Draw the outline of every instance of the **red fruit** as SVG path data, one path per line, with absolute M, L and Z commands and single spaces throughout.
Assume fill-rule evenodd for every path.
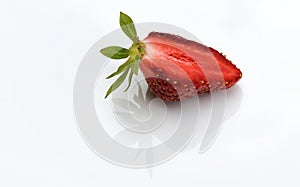
M 142 71 L 151 90 L 160 98 L 167 101 L 177 101 L 194 96 L 200 93 L 206 93 L 212 91 L 229 88 L 235 84 L 242 76 L 241 71 L 224 56 L 216 50 L 201 44 L 194 41 L 188 40 L 179 36 L 165 33 L 152 32 L 142 41 L 139 40 L 135 27 L 131 18 L 120 11 L 120 25 L 122 30 L 133 42 L 132 46 L 128 49 L 117 46 L 112 46 L 101 49 L 100 52 L 107 57 L 114 59 L 123 59 L 127 58 L 126 62 L 119 66 L 117 70 L 106 78 L 108 79 L 121 74 L 111 86 L 106 93 L 105 98 L 122 84 L 128 76 L 128 85 L 125 92 L 130 86 L 133 75 L 138 75 L 138 67 Z
M 164 33 L 152 32 L 144 39 L 145 49 L 146 52 L 139 65 L 152 92 L 157 96 L 166 101 L 177 101 L 194 96 L 200 93 L 206 93 L 212 91 L 229 88 L 233 86 L 242 76 L 242 72 L 223 55 L 213 48 L 207 47 L 199 43 L 175 35 Z

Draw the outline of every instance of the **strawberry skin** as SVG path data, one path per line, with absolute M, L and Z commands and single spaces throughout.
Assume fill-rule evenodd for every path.
M 160 98 L 167 101 L 176 101 L 195 96 L 201 93 L 206 93 L 213 91 L 230 88 L 242 77 L 241 71 L 224 56 L 216 50 L 194 41 L 188 40 L 179 36 L 165 33 L 151 32 L 143 41 L 145 45 L 145 50 L 146 52 L 141 61 L 139 66 L 144 75 L 148 85 L 153 93 Z

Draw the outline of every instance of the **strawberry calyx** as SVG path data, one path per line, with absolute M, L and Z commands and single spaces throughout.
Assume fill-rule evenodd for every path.
M 120 65 L 117 70 L 105 79 L 109 79 L 117 75 L 121 74 L 113 84 L 111 85 L 106 94 L 105 97 L 106 98 L 114 91 L 125 81 L 126 77 L 128 78 L 128 85 L 124 91 L 127 91 L 131 84 L 132 79 L 134 75 L 138 75 L 139 64 L 142 58 L 146 52 L 144 43 L 140 41 L 137 35 L 135 27 L 131 18 L 127 15 L 121 12 L 120 13 L 120 24 L 122 31 L 134 42 L 129 49 L 117 46 L 112 46 L 101 49 L 100 52 L 104 55 L 112 59 L 123 59 L 127 58 L 127 61 Z

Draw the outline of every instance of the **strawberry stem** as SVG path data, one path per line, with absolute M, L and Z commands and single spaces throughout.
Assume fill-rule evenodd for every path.
M 140 41 L 135 42 L 137 43 L 132 43 L 134 44 L 130 47 L 129 51 L 129 55 L 132 56 L 138 56 L 136 55 L 143 56 L 145 54 L 145 50 L 144 47 L 145 49 L 145 44 Z

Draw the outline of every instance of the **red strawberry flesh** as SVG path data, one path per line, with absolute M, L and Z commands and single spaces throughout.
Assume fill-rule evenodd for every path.
M 154 94 L 164 100 L 171 101 L 177 101 L 197 95 L 200 93 L 206 93 L 211 91 L 229 88 L 235 84 L 240 79 L 242 75 L 241 71 L 224 56 L 216 50 L 199 43 L 175 35 L 164 33 L 152 32 L 144 41 L 146 48 L 146 54 L 144 55 L 140 64 L 140 68 L 143 73 L 150 88 Z

